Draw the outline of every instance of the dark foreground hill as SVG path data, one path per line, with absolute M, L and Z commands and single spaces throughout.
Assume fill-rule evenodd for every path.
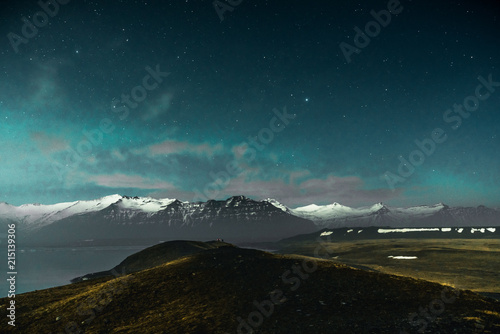
M 218 241 L 207 242 L 195 241 L 188 241 L 178 240 L 176 241 L 164 242 L 147 248 L 139 252 L 132 254 L 119 264 L 110 270 L 93 273 L 74 278 L 71 283 L 108 276 L 113 276 L 126 274 L 154 267 L 177 259 L 184 256 L 201 252 L 207 250 L 230 245 L 230 244 Z
M 125 275 L 115 275 L 16 296 L 16 328 L 8 327 L 6 317 L 0 324 L 0 332 L 35 333 L 275 333 L 416 333 L 419 329 L 428 333 L 500 333 L 500 303 L 480 296 L 469 291 L 461 291 L 435 283 L 355 269 L 326 260 L 292 255 L 278 255 L 250 249 L 243 249 L 227 245 L 179 258 L 152 268 Z M 0 304 L 3 310 L 7 309 L 8 298 L 2 298 Z

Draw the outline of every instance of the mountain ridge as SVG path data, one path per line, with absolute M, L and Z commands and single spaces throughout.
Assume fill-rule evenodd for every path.
M 445 227 L 500 226 L 500 211 L 483 206 L 473 207 L 451 207 L 442 203 L 402 208 L 389 206 L 381 202 L 368 206 L 356 208 L 345 206 L 337 202 L 326 205 L 310 205 L 291 209 L 274 199 L 255 200 L 241 195 L 229 197 L 225 200 L 209 200 L 205 202 L 185 202 L 171 198 L 158 199 L 150 197 L 124 196 L 115 194 L 93 200 L 68 202 L 45 205 L 25 204 L 17 207 L 7 204 L 0 204 L 0 221 L 17 223 L 18 232 L 26 235 L 26 240 L 32 243 L 45 243 L 52 244 L 62 239 L 74 242 L 97 239 L 146 239 L 163 240 L 186 239 L 206 240 L 220 238 L 242 241 L 271 241 L 317 231 L 324 228 L 388 227 L 392 228 L 411 227 Z
M 155 213 L 174 203 L 186 205 L 187 204 L 207 203 L 217 200 L 209 200 L 206 202 L 193 202 L 183 201 L 173 198 L 160 198 L 131 196 L 115 194 L 91 200 L 81 200 L 51 204 L 28 203 L 17 206 L 4 202 L 0 202 L 0 218 L 20 218 L 23 210 L 29 214 L 22 215 L 22 217 L 34 216 L 32 220 L 27 220 L 28 223 L 33 223 L 33 221 L 44 220 L 52 221 L 47 218 L 61 219 L 56 216 L 64 211 L 67 212 L 71 209 L 77 209 L 71 214 L 79 214 L 98 211 L 110 206 L 120 204 L 121 208 L 141 211 Z M 237 195 L 226 198 L 225 203 L 248 201 L 266 202 L 285 212 L 294 214 L 297 216 L 312 218 L 313 221 L 319 221 L 342 217 L 363 215 L 363 213 L 373 213 L 382 211 L 386 212 L 405 213 L 411 213 L 421 209 L 419 213 L 425 213 L 432 210 L 449 209 L 478 209 L 489 210 L 499 212 L 499 210 L 481 205 L 474 207 L 465 207 L 463 206 L 451 207 L 441 202 L 430 205 L 421 205 L 406 207 L 395 207 L 379 202 L 370 206 L 354 207 L 345 206 L 337 202 L 330 204 L 323 205 L 311 204 L 294 208 L 289 207 L 283 204 L 276 199 L 268 198 L 258 201 L 242 195 Z M 90 205 L 96 203 L 94 207 Z M 135 201 L 140 203 L 133 203 Z

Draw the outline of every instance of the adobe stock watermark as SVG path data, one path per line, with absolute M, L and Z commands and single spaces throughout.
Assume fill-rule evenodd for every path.
M 353 60 L 351 58 L 354 53 L 358 54 L 371 43 L 371 38 L 375 38 L 380 34 L 381 30 L 389 25 L 392 19 L 392 15 L 399 15 L 403 10 L 403 6 L 401 6 L 399 0 L 389 0 L 387 3 L 387 10 L 384 9 L 377 12 L 371 9 L 370 14 L 375 19 L 366 23 L 363 31 L 357 26 L 354 27 L 355 35 L 353 40 L 354 46 L 345 42 L 341 42 L 339 46 L 348 64 Z
M 60 181 L 63 181 L 64 174 L 73 169 L 77 168 L 84 159 L 90 155 L 95 147 L 101 145 L 105 135 L 109 135 L 114 131 L 116 127 L 110 117 L 101 119 L 97 128 L 90 130 L 82 129 L 82 133 L 85 138 L 78 142 L 75 148 L 69 147 L 66 149 L 65 158 L 63 163 L 55 161 L 52 164 L 52 168 L 57 175 Z M 160 65 L 156 65 L 155 70 L 148 66 L 144 67 L 147 73 L 143 78 L 141 84 L 136 86 L 131 89 L 129 94 L 122 93 L 121 100 L 114 98 L 111 103 L 112 112 L 119 114 L 120 121 L 126 120 L 130 113 L 130 109 L 135 109 L 147 98 L 148 93 L 158 88 L 163 81 L 170 73 L 160 71 Z
M 417 167 L 422 165 L 427 157 L 431 156 L 436 150 L 437 144 L 442 144 L 447 140 L 448 136 L 442 128 L 435 128 L 431 133 L 429 138 L 425 138 L 421 141 L 417 139 L 414 142 L 418 149 L 411 151 L 407 159 L 400 155 L 398 158 L 399 163 L 397 170 L 397 174 L 387 171 L 380 177 L 385 180 L 392 191 L 394 191 L 397 184 L 405 182 L 415 171 Z M 452 130 L 457 130 L 462 124 L 462 120 L 469 118 L 472 112 L 476 111 L 479 107 L 481 101 L 487 100 L 495 91 L 495 87 L 500 87 L 500 82 L 494 82 L 490 73 L 487 80 L 482 76 L 477 77 L 480 84 L 476 86 L 474 94 L 468 96 L 464 99 L 462 104 L 454 104 L 452 109 L 447 109 L 443 114 L 443 119 L 445 123 L 450 124 Z
M 289 286 L 289 291 L 294 292 L 298 290 L 303 282 L 307 280 L 318 268 L 318 258 L 323 259 L 329 259 L 333 252 L 325 246 L 331 242 L 331 237 L 327 236 L 327 241 L 318 236 L 318 244 L 314 251 L 314 257 L 308 257 L 304 258 L 300 265 L 296 264 L 292 265 L 289 269 L 285 270 L 280 277 L 283 284 Z M 238 323 L 236 334 L 248 334 L 253 333 L 264 323 L 265 319 L 270 317 L 275 311 L 276 306 L 284 304 L 288 299 L 282 289 L 276 289 L 268 293 L 269 298 L 261 301 L 254 300 L 252 303 L 255 309 L 248 314 L 244 319 L 238 316 L 236 319 Z
M 239 6 L 243 1 L 244 0 L 224 0 L 222 1 L 218 0 L 214 0 L 212 4 L 221 22 L 224 20 L 224 13 L 228 11 L 231 12 L 233 11 L 235 7 Z
M 424 307 L 420 306 L 418 312 L 414 312 L 408 315 L 408 320 L 410 325 L 414 327 L 418 327 L 417 332 L 420 333 L 424 333 L 428 325 L 432 322 L 436 320 L 438 316 L 444 312 L 446 308 L 445 304 L 453 304 L 460 295 L 460 290 L 449 287 L 444 287 L 440 294 L 440 298 L 433 299 L 428 305 L 428 307 Z M 401 330 L 399 334 L 409 334 L 405 330 Z
M 246 141 L 237 146 L 240 148 L 239 153 L 242 159 L 247 163 L 253 162 L 257 158 L 257 153 L 262 151 L 274 140 L 275 134 L 283 131 L 297 115 L 295 114 L 288 114 L 286 106 L 280 111 L 274 107 L 273 112 L 274 116 L 270 120 L 267 127 L 260 129 L 256 136 L 249 136 Z M 243 172 L 243 169 L 240 165 L 237 157 L 226 164 L 225 169 L 216 173 L 212 171 L 208 174 L 214 181 L 206 184 L 202 191 L 197 188 L 194 189 L 194 195 L 193 202 L 202 201 L 216 198 L 219 194 L 221 190 L 228 186 L 232 178 L 237 176 Z
M 6 35 L 12 47 L 16 54 L 19 52 L 19 46 L 22 44 L 27 44 L 29 40 L 37 36 L 40 28 L 45 27 L 49 22 L 50 18 L 54 18 L 59 13 L 60 5 L 67 5 L 71 0 L 41 0 L 36 3 L 42 10 L 32 15 L 31 21 L 24 16 L 20 17 L 23 24 L 21 28 L 21 36 L 15 33 L 10 32 Z

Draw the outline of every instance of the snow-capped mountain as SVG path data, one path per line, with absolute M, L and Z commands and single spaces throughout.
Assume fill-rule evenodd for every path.
M 176 199 L 156 199 L 148 197 L 144 198 L 137 197 L 133 198 L 116 194 L 93 200 L 59 203 L 51 205 L 29 204 L 25 204 L 18 207 L 10 205 L 6 203 L 0 203 L 0 219 L 15 221 L 20 224 L 19 228 L 34 230 L 41 228 L 54 222 L 71 216 L 78 215 L 100 211 L 114 204 L 123 209 L 129 209 L 133 211 L 154 213 L 171 204 Z
M 286 206 L 276 200 L 271 198 L 267 198 L 267 199 L 262 200 L 266 202 L 267 202 L 279 209 L 287 213 L 292 213 L 292 210 Z
M 14 206 L 0 202 L 0 222 L 16 222 L 18 231 L 27 242 L 42 244 L 52 244 L 56 242 L 81 242 L 85 240 L 111 239 L 116 240 L 149 239 L 170 240 L 184 238 L 203 240 L 219 237 L 234 240 L 246 241 L 255 240 L 275 240 L 305 233 L 310 233 L 324 228 L 387 227 L 391 228 L 410 227 L 451 227 L 500 226 L 500 211 L 482 206 L 476 207 L 449 207 L 441 203 L 435 205 L 404 208 L 389 207 L 381 203 L 359 208 L 354 208 L 335 203 L 327 205 L 310 205 L 291 209 L 274 199 L 258 201 L 242 196 L 234 196 L 224 200 L 210 200 L 206 202 L 182 202 L 176 199 L 157 199 L 149 197 L 132 197 L 117 195 L 113 195 L 94 200 L 60 203 L 51 205 L 29 204 Z
M 390 207 L 380 203 L 371 206 L 356 208 L 347 207 L 337 203 L 320 206 L 314 204 L 302 207 L 291 209 L 293 215 L 314 221 L 319 226 L 326 228 L 361 227 L 376 226 L 399 227 L 430 227 L 481 226 L 489 225 L 496 226 L 500 226 L 500 211 L 482 206 L 476 207 L 456 207 L 452 208 L 442 203 L 428 206 L 426 205 L 404 208 Z
M 337 219 L 362 217 L 372 215 L 387 207 L 385 207 L 382 203 L 379 203 L 369 207 L 353 208 L 336 203 L 320 206 L 313 204 L 307 206 L 295 208 L 291 210 L 295 215 L 315 221 L 331 221 Z
M 2 203 L 0 207 L 0 221 L 16 222 L 18 231 L 26 242 L 34 244 L 53 244 L 59 242 L 70 243 L 81 242 L 85 240 L 111 239 L 129 240 L 144 239 L 153 240 L 193 239 L 204 240 L 223 238 L 233 240 L 274 240 L 287 236 L 292 236 L 299 233 L 307 233 L 317 230 L 316 225 L 311 221 L 291 214 L 267 201 L 256 201 L 243 196 L 234 196 L 222 201 L 211 200 L 197 203 L 182 202 L 176 199 L 156 199 L 148 197 L 132 197 L 117 195 L 112 195 L 97 200 L 55 204 L 51 205 L 24 205 L 17 207 Z

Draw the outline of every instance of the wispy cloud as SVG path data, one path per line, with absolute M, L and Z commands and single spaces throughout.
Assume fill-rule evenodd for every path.
M 127 159 L 127 155 L 123 153 L 122 152 L 120 149 L 115 149 L 110 152 L 111 157 L 115 160 L 117 160 L 121 162 L 125 161 Z
M 116 173 L 117 174 L 99 175 L 94 175 L 88 176 L 87 181 L 91 183 L 95 183 L 96 185 L 111 188 L 132 188 L 141 189 L 160 190 L 175 189 L 175 187 L 172 183 L 161 180 L 155 179 L 151 179 L 147 178 L 137 175 L 131 175 Z
M 58 108 L 63 105 L 66 98 L 64 91 L 58 81 L 59 72 L 62 65 L 67 65 L 67 61 L 62 61 L 59 63 L 48 61 L 40 61 L 36 62 L 36 68 L 30 76 L 25 91 L 28 96 L 21 103 L 21 107 L 24 109 L 32 110 L 36 108 L 43 110 L 54 108 Z
M 69 144 L 66 139 L 62 139 L 52 134 L 45 133 L 45 132 L 38 131 L 36 132 L 31 132 L 30 135 L 31 140 L 32 140 L 37 148 L 46 156 L 58 152 L 65 150 Z
M 291 207 L 295 207 L 313 203 L 318 204 L 327 204 L 335 202 L 339 202 L 345 205 L 356 206 L 370 205 L 381 201 L 386 202 L 401 195 L 401 190 L 393 192 L 389 189 L 366 189 L 365 183 L 361 178 L 353 176 L 341 177 L 330 175 L 325 177 L 311 178 L 311 173 L 306 170 L 290 171 L 292 172 L 282 171 L 272 177 L 266 176 L 264 171 L 258 169 L 247 170 L 227 181 L 221 186 L 212 183 L 207 183 L 205 188 L 199 187 L 197 193 L 179 189 L 171 189 L 153 192 L 150 196 L 176 198 L 190 201 L 194 199 L 199 200 L 199 195 L 206 188 L 210 190 L 204 199 L 223 199 L 235 195 L 245 195 L 255 199 L 274 198 Z
M 272 180 L 260 180 L 258 179 L 248 180 L 244 174 L 230 181 L 223 191 L 226 195 L 242 194 L 254 197 L 258 199 L 269 197 L 275 198 L 292 207 L 314 203 L 319 204 L 325 204 L 335 202 L 341 202 L 346 205 L 356 206 L 367 205 L 382 201 L 387 201 L 401 194 L 397 191 L 393 193 L 388 189 L 365 189 L 363 180 L 358 177 L 351 176 L 345 177 L 338 177 L 333 175 L 329 175 L 324 178 L 313 178 L 297 182 L 295 177 L 289 182 L 284 178 L 276 178 Z M 295 171 L 294 176 L 298 175 L 302 176 L 308 174 L 305 171 L 301 173 Z
M 168 112 L 171 105 L 171 102 L 173 98 L 173 94 L 169 93 L 163 93 L 159 98 L 154 101 L 150 103 L 146 101 L 146 109 L 142 116 L 142 120 L 147 121 L 152 120 Z
M 223 148 L 223 144 L 214 144 L 206 143 L 194 144 L 187 141 L 170 140 L 166 140 L 157 144 L 153 144 L 142 149 L 134 150 L 134 153 L 139 154 L 145 153 L 151 156 L 156 156 L 174 154 L 185 154 L 204 155 L 211 156 L 219 152 L 222 152 Z

